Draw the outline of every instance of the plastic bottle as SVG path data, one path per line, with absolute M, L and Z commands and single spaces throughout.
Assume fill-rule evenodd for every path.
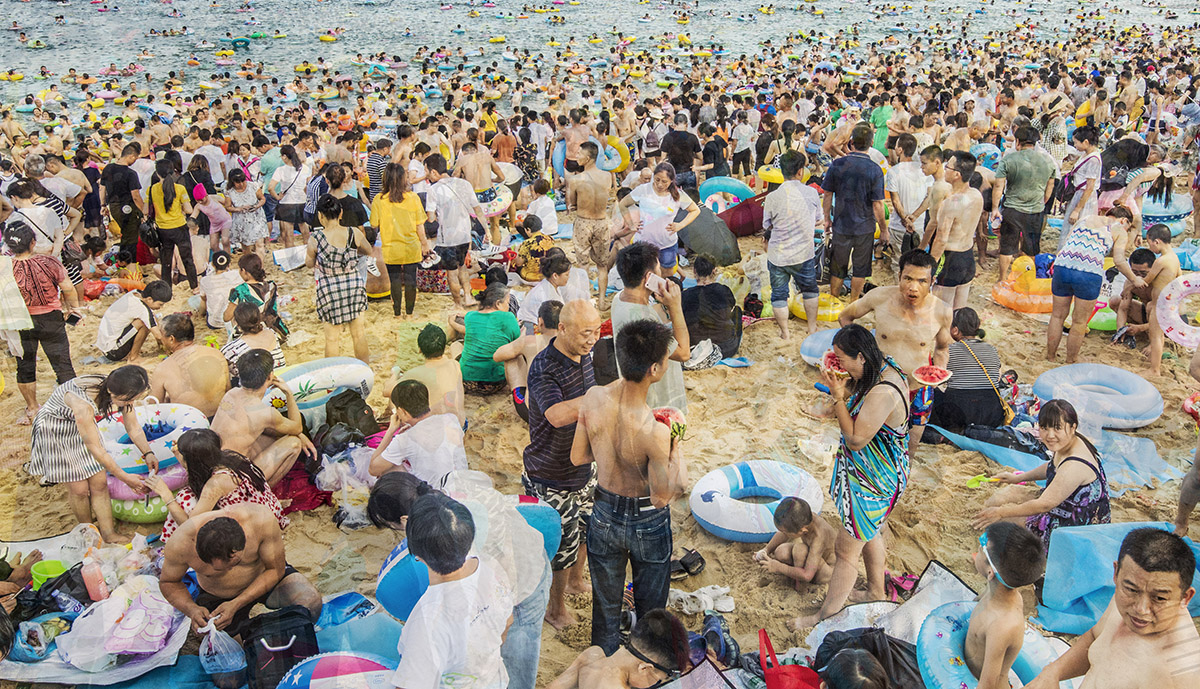
M 110 594 L 108 587 L 103 575 L 101 567 L 95 560 L 89 560 L 80 571 L 88 592 L 89 597 L 95 602 L 107 599 Z
M 52 596 L 60 608 L 61 612 L 72 613 L 82 613 L 85 608 L 80 602 L 71 596 L 59 590 L 52 591 Z

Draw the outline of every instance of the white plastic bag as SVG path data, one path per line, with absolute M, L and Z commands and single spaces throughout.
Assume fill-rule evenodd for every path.
M 74 621 L 71 631 L 57 638 L 59 652 L 63 659 L 72 666 L 86 672 L 101 672 L 115 666 L 117 662 L 117 655 L 109 653 L 106 649 L 106 641 L 112 634 L 125 611 L 127 601 L 115 596 L 93 605 Z
M 164 598 L 155 582 L 154 586 L 148 587 L 136 595 L 110 637 L 105 641 L 105 650 L 110 653 L 119 654 L 147 654 L 157 652 L 165 646 L 176 611 Z
M 205 635 L 200 645 L 198 654 L 203 669 L 210 674 L 230 673 L 243 670 L 247 667 L 244 650 L 231 636 L 224 631 L 215 629 L 215 618 L 197 632 Z

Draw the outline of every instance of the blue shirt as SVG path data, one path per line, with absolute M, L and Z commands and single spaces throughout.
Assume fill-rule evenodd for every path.
M 834 193 L 833 224 L 833 234 L 855 236 L 874 233 L 877 226 L 872 203 L 884 200 L 884 175 L 880 166 L 864 153 L 854 152 L 833 160 L 821 184 L 826 193 Z

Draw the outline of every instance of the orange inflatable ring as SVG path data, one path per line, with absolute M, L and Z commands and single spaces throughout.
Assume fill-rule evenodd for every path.
M 1032 258 L 1024 255 L 1015 260 L 1006 279 L 992 287 L 992 297 L 994 301 L 1012 310 L 1024 313 L 1048 313 L 1052 312 L 1051 278 L 1036 278 L 1036 268 Z

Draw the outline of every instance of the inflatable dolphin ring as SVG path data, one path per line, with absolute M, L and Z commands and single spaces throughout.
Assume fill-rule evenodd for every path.
M 386 557 L 377 578 L 376 599 L 388 613 L 400 620 L 406 620 L 417 602 L 429 586 L 428 571 L 426 566 L 410 555 L 406 538 Z M 505 496 L 516 502 L 515 507 L 527 523 L 542 534 L 547 558 L 553 558 L 561 540 L 561 518 L 555 510 L 546 503 L 524 496 Z M 486 519 L 482 519 L 473 511 L 477 526 L 476 539 L 480 542 L 486 538 Z
M 1179 313 L 1180 309 L 1187 297 L 1200 292 L 1200 273 L 1187 273 L 1175 279 L 1161 293 L 1157 303 L 1157 320 L 1165 335 L 1177 343 L 1190 349 L 1195 349 L 1200 343 L 1200 328 L 1186 323 Z
M 209 428 L 208 419 L 196 408 L 181 404 L 159 404 L 155 398 L 147 397 L 147 403 L 134 408 L 151 450 L 158 458 L 160 471 L 178 463 L 173 451 L 176 441 L 187 430 Z M 142 457 L 142 453 L 130 440 L 124 427 L 122 413 L 117 413 L 99 422 L 98 426 L 102 441 L 106 449 L 120 468 L 131 474 L 147 474 L 149 469 Z
M 1127 370 L 1100 364 L 1080 363 L 1063 366 L 1047 371 L 1039 376 L 1033 384 L 1033 393 L 1039 400 L 1046 401 L 1068 395 L 1074 390 L 1080 391 L 1094 398 L 1100 407 L 1099 412 L 1105 428 L 1118 429 L 1132 429 L 1147 426 L 1159 418 L 1163 412 L 1164 404 L 1161 393 L 1150 383 L 1140 376 Z
M 942 605 L 932 611 L 921 626 L 916 645 L 918 665 L 925 686 L 929 689 L 974 689 L 979 684 L 966 664 L 964 650 L 970 615 L 976 603 L 972 601 L 959 601 Z M 1043 669 L 1059 656 L 1046 638 L 1026 624 L 1022 647 L 1012 666 L 1012 670 L 1024 684 L 1031 682 Z
M 699 480 L 692 491 L 689 502 L 693 516 L 702 527 L 714 535 L 731 541 L 765 543 L 777 532 L 773 518 L 775 508 L 784 497 L 795 496 L 807 501 L 814 514 L 819 513 L 823 503 L 823 489 L 812 475 L 796 466 L 773 460 L 747 460 L 712 471 Z M 747 497 L 772 498 L 772 503 L 753 503 L 741 501 Z
M 276 372 L 278 378 L 291 388 L 302 416 L 311 428 L 315 428 L 324 417 L 324 407 L 331 397 L 345 390 L 354 389 L 366 400 L 374 383 L 374 375 L 370 367 L 359 359 L 348 357 L 331 357 L 282 368 Z M 269 387 L 262 400 L 281 410 L 286 406 L 286 396 L 277 388 Z

